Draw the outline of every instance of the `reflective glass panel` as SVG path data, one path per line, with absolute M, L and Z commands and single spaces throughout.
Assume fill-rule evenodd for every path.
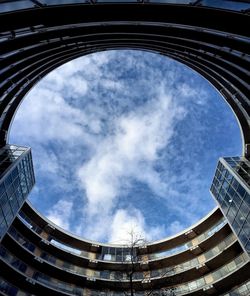
M 250 3 L 238 2 L 239 1 L 215 0 L 204 0 L 199 3 L 200 4 L 206 6 L 207 6 L 224 9 L 229 10 L 233 10 L 238 11 L 245 10 L 250 8 Z
M 18 10 L 30 8 L 35 7 L 35 4 L 30 1 L 14 1 L 16 2 L 6 3 L 0 3 L 0 13 L 13 11 L 14 10 Z

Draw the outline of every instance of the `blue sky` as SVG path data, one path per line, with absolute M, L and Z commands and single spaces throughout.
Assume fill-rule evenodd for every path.
M 119 243 L 126 240 L 132 228 L 149 241 L 166 237 L 186 228 L 213 209 L 215 204 L 209 193 L 209 189 L 217 161 L 220 156 L 240 155 L 242 147 L 240 132 L 236 119 L 228 106 L 213 87 L 207 81 L 184 65 L 158 54 L 141 51 L 121 50 L 96 53 L 78 59 L 64 65 L 49 74 L 28 94 L 18 110 L 10 134 L 10 143 L 32 147 L 36 179 L 36 186 L 30 196 L 31 201 L 37 209 L 58 225 L 74 233 L 89 239 L 107 242 Z

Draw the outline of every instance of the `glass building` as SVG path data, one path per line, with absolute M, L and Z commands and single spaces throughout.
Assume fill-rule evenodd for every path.
M 218 203 L 224 215 L 227 219 L 234 232 L 239 239 L 241 244 L 248 254 L 250 254 L 250 183 L 250 163 L 245 157 L 229 157 L 225 158 L 221 158 L 218 164 L 211 188 L 211 192 Z
M 250 4 L 249 0 L 236 1 L 232 0 L 148 0 L 126 0 L 122 1 L 94 0 L 0 0 L 0 228 L 0 295 L 22 296 L 39 295 L 120 296 L 179 295 L 202 296 L 207 295 L 250 296 L 249 221 L 250 98 L 249 78 L 250 60 Z M 30 149 L 8 145 L 8 133 L 17 108 L 31 88 L 53 69 L 75 58 L 94 52 L 121 48 L 127 48 L 153 51 L 179 61 L 199 73 L 214 86 L 229 105 L 236 116 L 242 132 L 243 148 L 242 157 L 220 159 L 212 185 L 211 191 L 219 206 L 194 225 L 174 236 L 132 248 L 127 245 L 102 244 L 77 237 L 58 227 L 37 212 L 26 199 L 35 182 Z
M 0 241 L 13 221 L 14 220 L 32 188 L 33 188 L 35 182 L 33 168 L 31 153 L 30 148 L 23 147 L 11 145 L 7 145 L 0 150 Z

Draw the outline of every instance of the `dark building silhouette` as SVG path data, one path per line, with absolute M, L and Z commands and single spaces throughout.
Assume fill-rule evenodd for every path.
M 0 0 L 0 273 L 0 294 L 5 295 L 129 295 L 131 286 L 127 276 L 131 266 L 131 249 L 127 246 L 117 246 L 84 240 L 61 229 L 42 216 L 25 200 L 35 182 L 30 149 L 8 144 L 8 134 L 15 112 L 27 92 L 49 72 L 68 61 L 87 54 L 104 50 L 126 48 L 148 50 L 170 57 L 192 68 L 213 84 L 235 113 L 242 132 L 243 152 L 241 157 L 221 158 L 210 190 L 219 206 L 196 224 L 173 237 L 135 247 L 132 255 L 136 257 L 134 264 L 133 286 L 135 295 L 250 295 L 249 229 L 250 195 L 249 189 L 250 125 L 249 79 L 250 49 L 250 26 L 249 15 L 250 1 L 164 0 L 111 2 L 87 0 Z

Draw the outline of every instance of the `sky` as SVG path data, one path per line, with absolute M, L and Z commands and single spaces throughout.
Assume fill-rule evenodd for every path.
M 242 146 L 240 130 L 232 111 L 216 90 L 201 76 L 184 65 L 162 55 L 150 52 L 131 50 L 115 50 L 90 54 L 67 63 L 50 73 L 35 86 L 24 99 L 15 117 L 9 137 L 9 143 L 32 147 L 32 151 L 36 180 L 36 185 L 28 198 L 38 210 L 58 226 L 84 238 L 101 242 L 122 243 L 128 241 L 131 230 L 149 241 L 161 239 L 173 235 L 196 222 L 215 207 L 215 203 L 210 195 L 209 191 L 218 158 L 222 156 L 236 156 L 241 154 Z

